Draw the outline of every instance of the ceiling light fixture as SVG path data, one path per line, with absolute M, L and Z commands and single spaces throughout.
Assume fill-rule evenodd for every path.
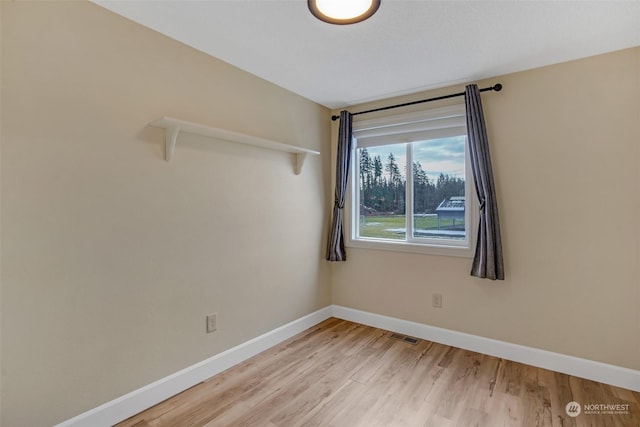
M 308 0 L 308 7 L 312 14 L 317 18 L 327 23 L 342 25 L 358 23 L 367 19 L 376 13 L 380 5 L 381 0 Z

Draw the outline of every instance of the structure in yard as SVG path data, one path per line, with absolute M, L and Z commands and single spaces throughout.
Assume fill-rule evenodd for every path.
M 438 230 L 441 228 L 441 220 L 452 219 L 452 229 L 455 229 L 456 225 L 456 220 L 463 224 L 465 217 L 465 196 L 452 196 L 442 201 L 435 211 L 437 215 Z

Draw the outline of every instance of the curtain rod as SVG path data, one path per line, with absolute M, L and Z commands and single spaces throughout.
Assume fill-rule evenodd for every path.
M 465 95 L 465 92 L 460 92 L 452 94 L 426 99 L 410 102 L 383 107 L 354 113 L 351 114 L 354 116 L 374 112 L 397 108 L 406 106 L 435 101 L 456 97 L 463 96 Z M 493 86 L 487 87 L 479 90 L 481 92 L 490 91 L 494 91 L 498 92 L 502 90 L 502 84 L 498 83 Z M 332 121 L 336 121 L 340 117 L 336 115 L 331 116 Z

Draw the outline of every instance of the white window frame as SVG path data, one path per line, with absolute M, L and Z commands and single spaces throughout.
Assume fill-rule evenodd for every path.
M 359 219 L 357 208 L 359 204 L 359 161 L 356 149 L 363 147 L 401 143 L 407 143 L 429 139 L 442 138 L 455 135 L 467 134 L 464 105 L 455 105 L 413 113 L 394 115 L 376 119 L 353 121 L 353 142 L 350 173 L 347 195 L 345 226 L 347 247 L 462 257 L 473 257 L 477 232 L 478 204 L 469 157 L 468 144 L 465 144 L 465 239 L 433 239 L 413 237 L 413 221 L 407 219 L 406 240 L 379 239 L 366 237 L 358 237 Z M 406 189 L 407 201 L 405 210 L 409 219 L 413 209 L 413 179 L 408 176 L 412 174 L 412 149 L 407 149 L 407 184 Z M 358 139 L 365 142 L 359 146 Z

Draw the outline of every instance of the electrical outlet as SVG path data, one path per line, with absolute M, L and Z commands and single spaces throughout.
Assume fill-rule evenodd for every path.
M 212 313 L 214 314 L 207 315 L 206 318 L 206 327 L 207 333 L 211 333 L 216 331 L 217 329 L 217 313 Z
M 442 294 L 441 294 L 436 293 L 432 294 L 432 306 L 436 308 L 442 308 Z

